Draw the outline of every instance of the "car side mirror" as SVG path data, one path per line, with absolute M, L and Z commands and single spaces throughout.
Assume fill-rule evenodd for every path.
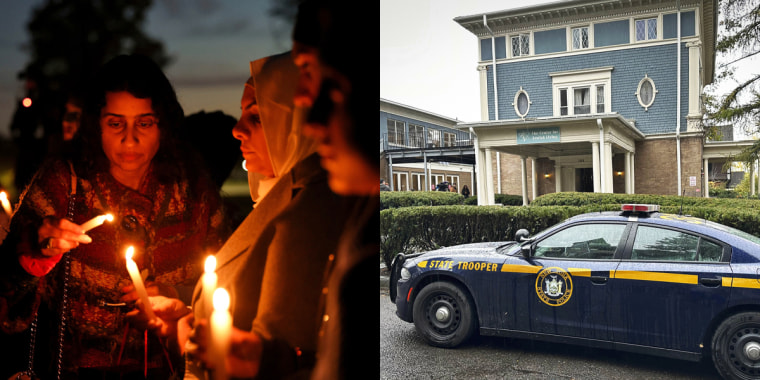
M 529 243 L 522 246 L 521 247 L 521 252 L 524 258 L 530 258 L 532 255 L 532 249 L 533 251 L 532 243 Z
M 515 237 L 515 241 L 519 243 L 529 240 L 530 232 L 526 229 L 520 229 L 516 232 Z

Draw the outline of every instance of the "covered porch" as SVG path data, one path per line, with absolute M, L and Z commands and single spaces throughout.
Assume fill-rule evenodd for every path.
M 478 199 L 478 205 L 493 205 L 495 189 L 501 187 L 500 182 L 494 183 L 494 170 L 493 155 L 508 154 L 519 157 L 519 180 L 524 206 L 543 193 L 567 191 L 620 192 L 633 193 L 635 180 L 634 158 L 637 141 L 645 139 L 632 122 L 614 113 L 610 114 L 493 121 L 459 124 L 458 128 L 472 132 L 474 136 L 477 187 L 481 190 Z

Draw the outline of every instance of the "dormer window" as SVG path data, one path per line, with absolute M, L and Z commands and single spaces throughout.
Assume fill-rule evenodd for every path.
M 644 41 L 653 40 L 657 39 L 657 18 L 640 19 L 635 20 L 635 31 L 636 41 Z
M 517 57 L 531 54 L 530 53 L 530 34 L 521 34 L 519 35 L 511 37 L 512 57 Z

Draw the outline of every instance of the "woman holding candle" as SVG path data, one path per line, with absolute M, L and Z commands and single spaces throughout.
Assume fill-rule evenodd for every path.
M 324 268 L 335 248 L 345 221 L 345 212 L 354 200 L 336 196 L 328 187 L 326 173 L 320 166 L 315 143 L 302 134 L 303 110 L 294 106 L 293 101 L 298 73 L 288 52 L 251 62 L 251 76 L 244 87 L 241 118 L 232 134 L 241 141 L 241 147 L 249 172 L 263 176 L 252 195 L 256 207 L 216 255 L 218 286 L 230 290 L 233 325 L 232 346 L 242 336 L 254 338 L 263 345 L 261 366 L 253 373 L 230 367 L 229 377 L 281 378 L 312 366 L 316 349 L 320 294 Z M 196 287 L 193 306 L 196 329 L 188 346 L 189 372 L 185 378 L 203 378 L 206 367 L 216 367 L 207 351 L 209 340 L 207 317 L 210 306 L 201 298 L 201 284 Z M 180 330 L 191 328 L 191 318 L 180 320 Z M 163 316 L 157 306 L 156 315 Z
M 75 141 L 79 146 L 75 157 L 70 157 L 76 177 L 65 159 L 53 158 L 42 167 L 23 194 L 8 236 L 0 249 L 0 329 L 7 334 L 19 333 L 28 328 L 36 310 L 56 324 L 62 299 L 63 283 L 67 282 L 67 322 L 61 349 L 64 376 L 83 378 L 141 377 L 168 378 L 170 373 L 182 370 L 177 347 L 146 332 L 147 320 L 144 310 L 133 305 L 138 297 L 127 271 L 126 248 L 133 245 L 135 265 L 144 273 L 148 294 L 184 298 L 188 302 L 191 289 L 202 273 L 205 254 L 217 250 L 227 236 L 218 189 L 175 138 L 182 127 L 183 112 L 170 83 L 157 65 L 144 56 L 118 56 L 107 63 L 93 80 L 86 99 L 81 128 Z M 49 360 L 37 360 L 37 375 L 54 374 L 59 349 L 56 325 L 49 338 L 38 328 L 37 351 Z M 96 217 L 111 213 L 115 219 L 85 232 L 82 225 Z M 76 191 L 72 202 L 73 219 L 66 219 L 73 177 Z M 63 254 L 69 251 L 69 275 L 66 281 Z

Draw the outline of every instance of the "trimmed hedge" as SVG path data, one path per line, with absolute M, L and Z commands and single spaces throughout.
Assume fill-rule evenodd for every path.
M 381 210 L 392 208 L 420 206 L 465 205 L 477 205 L 477 196 L 472 196 L 465 198 L 461 194 L 450 192 L 422 191 L 405 191 L 391 192 L 386 191 L 380 192 Z M 495 194 L 495 202 L 503 205 L 522 206 L 522 196 L 503 194 Z
M 470 207 L 466 206 L 412 207 L 381 210 L 380 215 L 380 254 L 385 263 L 389 267 L 394 256 L 399 253 L 410 253 L 431 250 L 446 246 L 476 242 L 513 240 L 515 232 L 521 228 L 527 228 L 532 235 L 572 216 L 590 212 L 620 210 L 620 203 L 598 203 L 579 206 L 548 206 L 512 207 L 492 206 Z M 750 208 L 726 207 L 691 206 L 683 208 L 684 214 L 705 219 L 738 229 L 760 237 L 760 213 Z M 680 205 L 661 205 L 661 212 L 678 214 L 681 209 Z
M 581 206 L 595 204 L 618 204 L 628 203 L 657 204 L 662 207 L 669 206 L 681 206 L 683 203 L 684 213 L 689 213 L 688 209 L 692 207 L 718 207 L 748 209 L 753 209 L 760 210 L 760 202 L 756 199 L 737 199 L 715 198 L 693 197 L 683 197 L 672 195 L 628 194 L 591 193 L 565 192 L 542 195 L 534 200 L 530 206 Z

